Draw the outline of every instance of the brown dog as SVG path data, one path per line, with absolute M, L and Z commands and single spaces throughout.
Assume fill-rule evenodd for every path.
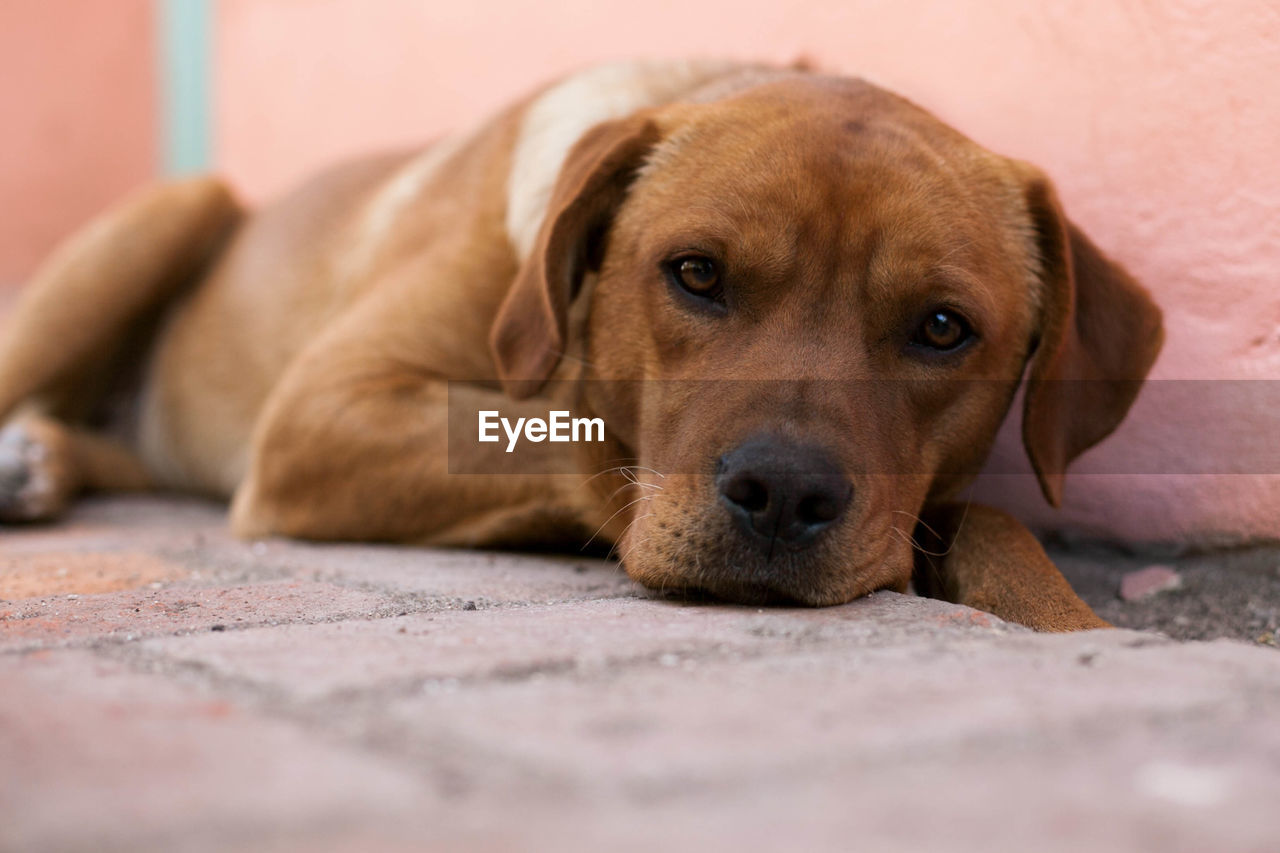
M 1160 314 L 1144 291 L 1065 219 L 1049 181 L 1032 166 L 989 153 L 907 101 L 860 80 L 722 63 L 655 63 L 602 67 L 576 75 L 517 104 L 477 130 L 416 153 L 369 159 L 326 173 L 289 198 L 249 217 L 216 179 L 170 183 L 133 198 L 71 240 L 31 282 L 0 344 L 0 419 L 13 417 L 0 442 L 0 511 L 8 521 L 52 518 L 82 489 L 176 488 L 229 497 L 237 534 L 491 546 L 604 538 L 618 545 L 630 576 L 651 587 L 695 589 L 733 600 L 838 604 L 878 589 L 909 586 L 1045 630 L 1104 626 L 1071 590 L 1028 532 L 1003 513 L 950 503 L 983 461 L 1026 368 L 1025 443 L 1048 500 L 1058 502 L 1065 466 L 1120 423 L 1161 346 Z M 503 445 L 458 440 L 480 410 L 543 416 L 553 406 L 604 420 L 605 441 L 505 456 Z

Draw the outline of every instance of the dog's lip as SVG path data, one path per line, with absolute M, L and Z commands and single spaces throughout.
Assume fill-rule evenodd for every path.
M 767 584 L 735 580 L 729 577 L 708 582 L 703 581 L 676 588 L 667 587 L 663 595 L 690 601 L 710 601 L 747 606 L 766 607 L 812 607 L 816 604 L 803 598 L 794 592 Z

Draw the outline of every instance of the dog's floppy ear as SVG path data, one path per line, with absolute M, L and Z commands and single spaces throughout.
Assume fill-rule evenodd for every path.
M 488 340 L 500 380 L 509 395 L 520 400 L 539 391 L 555 369 L 565 349 L 567 312 L 585 273 L 602 261 L 601 241 L 638 168 L 661 136 L 656 124 L 642 115 L 601 123 L 583 135 L 570 151 L 551 194 L 545 217 L 530 255 L 524 261 L 497 315 Z
M 1126 271 L 1106 257 L 1064 214 L 1052 185 L 1044 175 L 1030 168 L 1025 193 L 1040 258 L 1041 298 L 1038 343 L 1032 359 L 1025 396 L 1022 439 L 1047 501 L 1060 506 L 1065 468 L 1074 458 L 1109 435 L 1125 417 L 1164 342 L 1161 313 L 1148 294 Z

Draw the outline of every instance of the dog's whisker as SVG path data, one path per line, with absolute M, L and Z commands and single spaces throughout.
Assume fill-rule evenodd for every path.
M 653 494 L 643 496 L 649 503 L 650 510 L 642 515 L 638 515 L 629 522 L 618 538 L 618 543 L 622 542 L 637 523 L 656 514 L 654 500 L 657 496 Z M 638 542 L 631 544 L 619 559 L 620 563 L 625 564 L 626 560 L 640 547 L 651 539 L 653 533 Z
M 625 483 L 617 488 L 606 498 L 604 502 L 606 506 L 621 492 L 626 489 L 632 487 L 648 488 L 657 491 L 662 491 L 663 487 L 655 484 L 647 483 L 634 479 L 630 479 Z
M 960 520 L 957 524 L 951 545 L 948 549 L 946 553 L 950 553 L 959 539 L 960 534 L 963 528 L 973 502 L 972 497 L 974 486 L 970 485 L 965 503 L 965 508 Z
M 625 565 L 626 561 L 636 550 L 639 547 L 650 540 L 652 536 L 647 536 L 628 547 L 625 554 L 621 555 L 618 559 L 619 563 Z M 650 517 L 654 514 L 651 512 L 638 517 L 628 525 L 627 531 L 639 521 Z
M 651 534 L 633 543 L 627 548 L 626 552 L 619 557 L 618 562 L 625 566 L 627 562 L 634 553 L 647 543 L 652 540 L 654 534 Z M 650 513 L 640 517 L 641 519 L 650 517 L 654 513 Z
M 612 502 L 618 494 L 627 489 L 630 488 L 630 484 L 624 484 L 616 489 L 605 499 L 604 504 L 606 506 Z
M 940 534 L 924 521 L 919 515 L 900 510 L 891 510 L 892 513 L 904 515 L 911 519 L 914 523 L 925 528 L 928 532 L 932 534 L 940 540 L 944 539 Z
M 621 513 L 630 507 L 640 502 L 653 499 L 651 495 L 644 495 L 631 501 L 620 508 L 601 524 L 583 546 L 581 550 L 585 550 L 605 528 L 615 518 Z
M 664 487 L 656 483 L 646 483 L 637 476 L 636 471 L 647 471 L 664 480 L 667 476 L 650 467 L 631 464 L 618 464 L 607 467 L 584 479 L 578 486 L 585 488 L 601 477 L 613 474 L 619 474 L 631 484 L 656 491 L 662 491 Z M 632 462 L 635 458 L 607 459 L 604 464 Z M 606 503 L 612 500 L 626 485 L 615 490 L 606 500 Z
M 606 475 L 619 472 L 623 466 L 614 466 L 599 471 L 584 480 L 581 485 L 585 487 L 597 479 Z
M 909 544 L 912 549 L 928 556 L 941 558 L 947 556 L 950 552 L 950 548 L 942 552 L 932 552 L 922 546 L 900 528 L 895 525 L 891 525 L 889 529 L 898 535 Z
M 609 505 L 619 493 L 631 487 L 634 484 L 628 483 L 624 483 L 624 484 L 616 488 L 604 501 L 605 506 Z
M 620 541 L 625 538 L 630 529 L 641 519 L 653 514 L 651 511 L 643 515 L 634 517 L 624 528 L 617 538 Z
M 608 474 L 620 474 L 631 483 L 635 481 L 628 478 L 626 474 L 627 466 L 623 465 L 616 465 L 595 473 L 579 483 L 580 487 L 586 487 L 597 480 Z M 636 485 L 650 485 L 647 483 L 643 483 L 635 482 Z M 660 488 L 655 485 L 654 488 Z

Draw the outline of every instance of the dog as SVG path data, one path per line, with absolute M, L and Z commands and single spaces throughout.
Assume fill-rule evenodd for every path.
M 615 546 L 629 575 L 644 586 L 748 603 L 839 604 L 880 589 L 917 592 L 972 606 L 1042 631 L 1107 627 L 1073 592 L 1028 530 L 1006 514 L 959 500 L 988 453 L 1025 373 L 1023 441 L 1046 498 L 1057 506 L 1068 462 L 1111 433 L 1125 416 L 1162 345 L 1162 316 L 1146 291 L 1066 218 L 1050 180 L 1034 166 L 989 152 L 907 100 L 860 79 L 825 75 L 808 67 L 696 61 L 619 63 L 583 71 L 528 96 L 477 128 L 415 151 L 368 158 L 327 171 L 284 200 L 248 214 L 221 181 L 205 176 L 144 189 L 73 237 L 37 273 L 8 317 L 0 355 L 0 518 L 9 523 L 54 519 L 84 490 L 176 489 L 228 499 L 235 534 L 497 548 L 602 541 Z M 555 409 L 602 420 L 603 440 L 506 456 L 504 444 L 464 441 L 477 413 L 529 414 Z

